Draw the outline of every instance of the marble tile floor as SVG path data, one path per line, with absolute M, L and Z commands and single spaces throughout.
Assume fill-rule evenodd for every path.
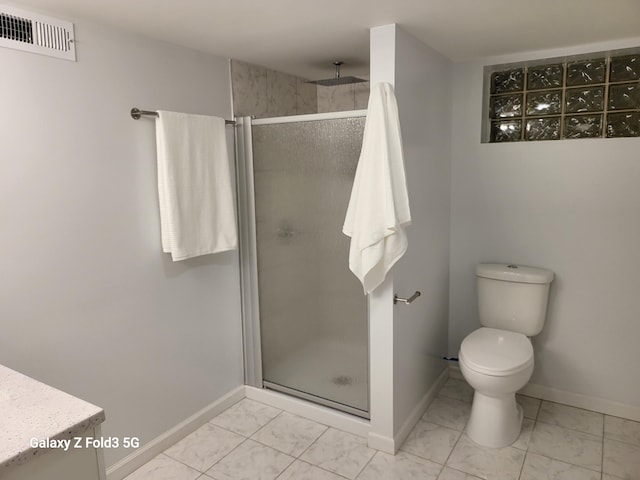
M 128 476 L 126 480 L 401 480 L 640 480 L 640 423 L 520 395 L 517 401 L 523 406 L 525 417 L 522 434 L 512 446 L 501 449 L 488 449 L 478 446 L 465 435 L 464 429 L 470 410 L 473 391 L 463 380 L 449 379 L 395 456 L 369 449 L 365 439 L 248 399 L 242 400 Z

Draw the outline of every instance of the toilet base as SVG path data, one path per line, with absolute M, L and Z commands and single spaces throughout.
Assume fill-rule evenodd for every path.
M 523 418 L 522 408 L 516 402 L 514 393 L 503 395 L 498 397 L 488 396 L 475 390 L 470 417 L 467 426 L 467 435 L 476 443 L 483 446 L 493 448 L 500 448 L 508 446 L 514 443 L 520 435 Z

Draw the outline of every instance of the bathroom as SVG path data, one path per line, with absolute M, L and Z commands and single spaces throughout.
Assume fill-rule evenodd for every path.
M 140 35 L 131 28 L 107 26 L 88 11 L 65 12 L 41 2 L 42 11 L 74 22 L 77 41 L 77 63 L 0 48 L 0 62 L 12 75 L 1 75 L 4 114 L 0 118 L 4 150 L 1 163 L 3 275 L 0 363 L 104 408 L 107 415 L 103 435 L 136 436 L 148 443 L 244 384 L 239 258 L 237 250 L 176 264 L 159 251 L 154 128 L 152 120 L 132 121 L 128 111 L 134 106 L 232 117 L 229 56 L 217 56 Z M 638 138 L 574 140 L 493 145 L 481 143 L 483 66 L 637 47 L 640 39 L 624 27 L 638 19 L 638 8 L 628 3 L 628 11 L 616 19 L 621 36 L 576 41 L 573 48 L 558 40 L 532 50 L 525 44 L 499 57 L 451 60 L 428 47 L 414 48 L 413 35 L 399 34 L 406 55 L 398 55 L 395 80 L 400 110 L 414 117 L 402 125 L 406 151 L 428 159 L 407 166 L 414 218 L 407 255 L 393 272 L 393 284 L 379 294 L 407 296 L 419 289 L 423 295 L 410 307 L 380 301 L 381 329 L 370 332 L 381 357 L 397 355 L 393 370 L 371 379 L 371 385 L 393 397 L 394 380 L 406 395 L 396 394 L 398 416 L 402 421 L 446 367 L 440 356 L 456 356 L 462 338 L 477 327 L 474 265 L 493 260 L 545 267 L 554 271 L 546 327 L 534 341 L 536 367 L 528 395 L 640 421 L 640 385 L 636 380 L 640 351 L 635 344 L 640 336 L 638 282 L 640 227 L 637 220 L 640 168 L 637 162 Z M 104 450 L 108 469 L 132 452 L 122 449 Z M 427 93 L 410 79 L 415 73 L 438 87 Z M 366 70 L 352 73 L 388 81 L 389 72 Z M 378 428 L 397 430 L 400 420 Z M 428 68 L 415 62 L 416 55 L 429 62 Z M 371 65 L 380 65 L 372 48 Z M 414 386 L 416 377 L 424 377 L 424 385 Z M 394 324 L 383 322 L 391 310 Z M 415 98 L 404 92 L 425 92 Z M 395 23 L 392 19 L 371 26 Z

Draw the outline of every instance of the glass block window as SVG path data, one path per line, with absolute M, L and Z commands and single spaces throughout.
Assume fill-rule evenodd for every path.
M 486 139 L 490 142 L 509 142 L 593 138 L 640 137 L 640 48 L 636 48 L 617 54 L 598 53 L 567 60 L 561 59 L 533 62 L 529 64 L 508 65 L 488 67 L 485 86 L 487 92 Z

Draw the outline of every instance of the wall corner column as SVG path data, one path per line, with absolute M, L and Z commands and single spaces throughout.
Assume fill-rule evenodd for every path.
M 397 450 L 394 440 L 394 412 L 393 397 L 394 393 L 393 360 L 393 276 L 391 271 L 384 282 L 369 296 L 369 317 L 370 397 L 370 428 L 368 443 L 370 447 L 392 454 Z M 395 85 L 396 24 L 371 28 L 370 33 L 370 84 L 384 82 Z

